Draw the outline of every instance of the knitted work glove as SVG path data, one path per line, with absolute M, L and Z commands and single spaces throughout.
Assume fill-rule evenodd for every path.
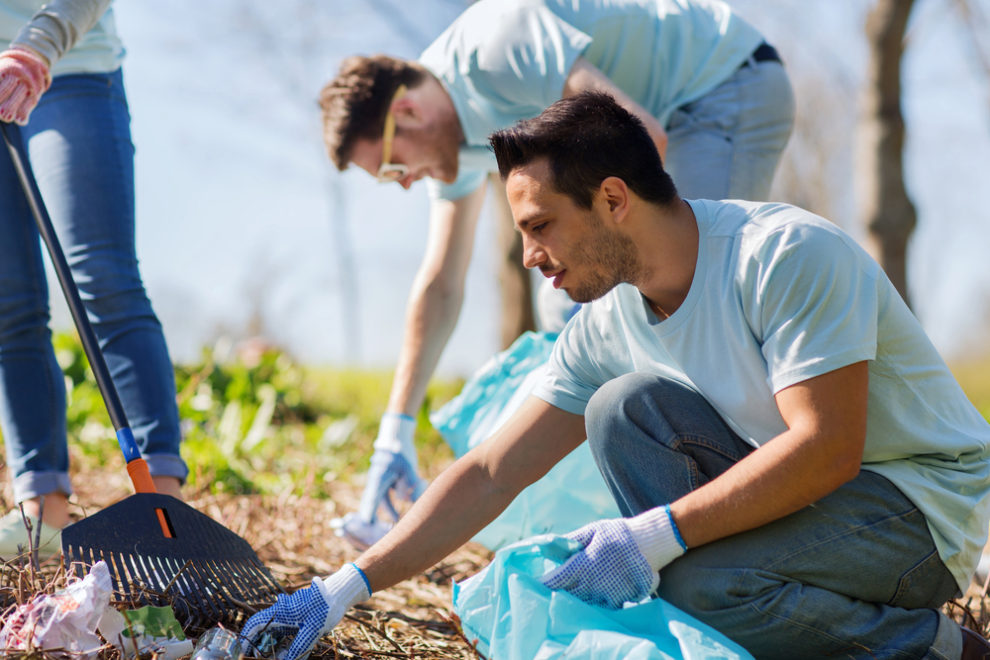
M 618 609 L 626 602 L 638 602 L 651 595 L 659 583 L 658 570 L 683 553 L 686 549 L 669 513 L 669 507 L 659 507 L 629 519 L 613 519 L 594 522 L 565 536 L 583 544 L 583 549 L 573 555 L 563 564 L 542 577 L 541 582 L 551 589 L 563 589 L 589 603 L 612 609 Z
M 318 639 L 331 631 L 351 606 L 370 597 L 370 586 L 362 571 L 354 563 L 349 563 L 324 580 L 314 577 L 310 586 L 297 591 L 290 595 L 279 595 L 274 605 L 253 615 L 242 629 L 241 636 L 253 645 L 262 633 L 267 630 L 279 636 L 295 633 L 295 637 L 285 656 L 285 660 L 294 660 L 307 657 Z
M 25 47 L 15 46 L 0 53 L 0 120 L 25 125 L 31 112 L 37 104 L 41 96 L 50 87 L 51 79 L 48 62 L 41 56 Z

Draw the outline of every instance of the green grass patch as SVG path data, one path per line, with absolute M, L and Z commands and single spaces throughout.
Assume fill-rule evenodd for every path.
M 325 491 L 321 484 L 336 480 L 348 480 L 366 471 L 380 417 L 388 399 L 392 372 L 304 367 L 274 348 L 238 356 L 220 358 L 216 351 L 204 350 L 198 362 L 175 367 L 177 396 L 184 439 L 181 451 L 191 470 L 190 486 L 216 493 L 291 493 L 318 496 Z M 101 466 L 119 451 L 105 406 L 76 335 L 61 332 L 53 337 L 56 355 L 65 375 L 68 394 L 67 421 L 73 460 L 83 469 Z M 418 416 L 417 445 L 424 475 L 433 476 L 452 460 L 452 452 L 428 422 L 428 414 L 458 394 L 464 381 L 433 380 Z M 990 356 L 952 365 L 952 370 L 969 398 L 984 416 L 990 419 Z
M 954 363 L 950 366 L 955 376 L 970 400 L 986 419 L 990 420 L 990 353 L 980 358 Z
M 177 398 L 183 436 L 181 451 L 190 468 L 190 486 L 216 493 L 292 493 L 320 496 L 322 483 L 340 479 L 347 480 L 366 471 L 379 420 L 387 402 L 392 376 L 390 372 L 303 367 L 279 350 L 269 349 L 221 359 L 215 351 L 205 349 L 197 363 L 175 366 Z M 74 461 L 82 469 L 100 466 L 119 451 L 115 434 L 78 338 L 72 333 L 58 333 L 53 340 L 58 360 L 65 375 L 68 397 L 68 433 Z M 417 441 L 422 469 L 429 475 L 450 461 L 452 453 L 428 421 L 428 412 L 457 395 L 463 383 L 459 381 L 434 381 L 428 389 L 427 397 L 418 419 Z

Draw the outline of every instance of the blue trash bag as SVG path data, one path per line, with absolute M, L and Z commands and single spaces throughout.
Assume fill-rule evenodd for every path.
M 498 551 L 492 563 L 477 574 L 453 586 L 453 606 L 469 639 L 476 640 L 480 653 L 496 660 L 548 660 L 555 658 L 602 660 L 752 660 L 752 656 L 740 646 L 717 631 L 661 599 L 651 599 L 615 611 L 591 605 L 564 591 L 551 591 L 537 579 L 560 564 L 581 548 L 579 544 L 564 537 L 547 534 L 515 543 Z
M 458 457 L 489 437 L 520 407 L 543 377 L 556 335 L 549 333 L 527 332 L 520 336 L 509 348 L 493 357 L 472 376 L 459 395 L 431 415 L 431 422 Z M 567 456 L 543 477 L 522 491 L 500 516 L 475 536 L 474 540 L 492 550 L 528 537 L 547 532 L 567 533 L 595 520 L 621 516 L 585 442 Z

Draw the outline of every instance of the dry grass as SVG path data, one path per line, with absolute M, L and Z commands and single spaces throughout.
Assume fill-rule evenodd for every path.
M 451 583 L 478 571 L 491 557 L 480 545 L 468 544 L 421 576 L 375 594 L 368 602 L 352 609 L 331 635 L 321 640 L 311 658 L 345 658 L 461 659 L 481 657 L 464 636 L 451 607 Z M 329 525 L 330 519 L 356 508 L 360 485 L 330 484 L 326 498 L 196 494 L 188 502 L 246 539 L 288 592 L 306 585 L 314 575 L 327 575 L 357 555 L 356 550 L 334 535 Z M 25 563 L 4 565 L 0 577 L 0 607 L 6 612 L 40 592 L 51 592 L 65 585 L 65 575 L 54 560 L 37 571 Z M 950 602 L 945 609 L 953 618 L 986 635 L 990 632 L 990 605 L 985 584 L 973 585 L 964 598 Z M 107 505 L 130 493 L 127 479 L 116 472 L 89 479 L 77 478 L 80 487 L 75 499 L 90 504 L 90 510 Z M 51 651 L 43 653 L 5 653 L 4 657 L 41 659 L 71 657 L 63 652 Z M 108 647 L 100 658 L 118 660 L 117 652 Z M 9 497 L 0 496 L 1 508 L 9 508 Z M 189 631 L 194 638 L 202 631 Z
M 490 558 L 490 553 L 479 545 L 468 544 L 421 576 L 375 594 L 369 601 L 352 609 L 329 636 L 320 641 L 311 658 L 351 658 L 456 659 L 480 657 L 464 637 L 451 606 L 451 583 L 478 571 Z M 329 498 L 219 495 L 200 494 L 189 499 L 189 504 L 207 514 L 247 540 L 283 586 L 290 592 L 307 585 L 313 576 L 325 576 L 359 554 L 349 544 L 333 535 L 328 521 L 356 508 L 359 489 L 352 485 L 330 486 Z M 0 610 L 5 615 L 16 605 L 27 601 L 37 593 L 50 593 L 64 586 L 67 577 L 54 559 L 36 570 L 26 561 L 3 564 L 0 574 Z M 90 503 L 90 512 L 129 494 L 126 477 L 101 474 L 99 479 L 76 478 L 80 486 L 74 499 Z M 4 651 L 4 657 L 45 659 L 72 656 L 56 651 L 32 654 Z M 118 653 L 109 646 L 100 658 L 118 660 Z M 0 508 L 9 509 L 9 497 L 0 497 Z M 189 631 L 194 638 L 203 631 Z

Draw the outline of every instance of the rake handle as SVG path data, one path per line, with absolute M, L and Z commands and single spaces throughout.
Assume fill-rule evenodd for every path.
M 127 469 L 136 492 L 156 492 L 146 463 L 141 457 L 115 386 L 93 330 L 46 208 L 41 201 L 41 195 L 27 157 L 19 129 L 13 124 L 0 122 L 0 128 L 14 168 L 39 231 L 48 251 L 84 349 L 116 433 L 118 443 L 127 463 Z

